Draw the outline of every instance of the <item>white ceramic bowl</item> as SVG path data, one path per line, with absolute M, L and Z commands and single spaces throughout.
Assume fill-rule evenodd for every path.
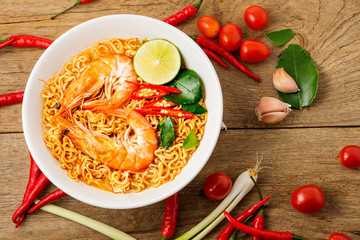
M 36 64 L 28 80 L 25 93 L 22 112 L 23 128 L 27 145 L 37 164 L 50 181 L 69 195 L 85 203 L 104 208 L 119 209 L 137 208 L 161 201 L 184 188 L 202 169 L 210 157 L 218 139 L 222 119 L 223 105 L 221 89 L 217 74 L 208 58 L 195 42 L 183 32 L 172 26 L 161 21 L 148 17 L 133 15 L 112 15 L 94 19 L 81 24 L 71 29 L 58 38 L 43 54 Z M 181 173 L 171 182 L 164 184 L 157 188 L 150 188 L 139 193 L 121 194 L 116 194 L 91 187 L 81 182 L 77 183 L 68 177 L 65 170 L 60 169 L 60 163 L 52 157 L 50 151 L 45 145 L 43 139 L 43 126 L 41 121 L 42 101 L 40 94 L 44 87 L 44 83 L 38 79 L 48 80 L 61 70 L 65 63 L 69 61 L 73 56 L 97 42 L 115 37 L 124 39 L 134 37 L 151 39 L 156 38 L 161 38 L 169 40 L 177 46 L 187 67 L 194 70 L 200 75 L 204 88 L 206 105 L 208 109 L 208 118 L 203 139 L 195 153 Z

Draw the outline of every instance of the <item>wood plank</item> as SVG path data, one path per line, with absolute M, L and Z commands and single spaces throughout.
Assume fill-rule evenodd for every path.
M 202 185 L 207 176 L 216 171 L 225 172 L 234 181 L 238 175 L 246 169 L 253 166 L 256 160 L 256 153 L 264 155 L 262 165 L 272 169 L 264 168 L 259 174 L 259 183 L 264 195 L 272 197 L 269 206 L 266 210 L 266 228 L 281 231 L 291 231 L 313 239 L 325 239 L 331 232 L 340 231 L 348 235 L 353 239 L 360 238 L 360 218 L 358 214 L 358 205 L 360 194 L 358 190 L 360 178 L 359 169 L 355 170 L 346 169 L 338 163 L 338 153 L 343 146 L 350 144 L 360 144 L 359 140 L 360 128 L 312 128 L 290 129 L 263 129 L 235 130 L 223 131 L 213 154 L 207 164 L 198 176 L 184 189 L 180 193 L 178 224 L 176 236 L 180 235 L 200 221 L 216 207 L 219 202 L 209 200 L 201 193 Z M 107 239 L 101 235 L 82 226 L 56 216 L 40 211 L 29 217 L 19 229 L 15 229 L 10 219 L 21 200 L 27 182 L 28 166 L 28 155 L 22 134 L 0 134 L 1 151 L 0 156 L 1 161 L 0 170 L 3 174 L 0 183 L 0 201 L 3 205 L 0 209 L 0 239 Z M 88 205 L 68 197 L 56 201 L 56 205 L 78 212 L 122 230 L 139 239 L 159 239 L 165 201 L 137 209 L 127 210 L 112 210 L 99 208 Z M 290 202 L 292 192 L 297 188 L 306 184 L 315 184 L 323 189 L 326 201 L 325 207 L 321 212 L 310 215 L 301 214 L 293 209 Z M 253 204 L 258 201 L 257 191 L 253 190 L 234 210 L 233 214 L 237 215 Z M 223 222 L 205 239 L 215 239 L 227 222 Z M 49 186 L 43 195 L 52 191 L 55 187 Z
M 360 126 L 360 121 L 356 114 L 360 109 L 360 99 L 358 95 L 360 72 L 359 57 L 360 57 L 358 32 L 360 32 L 360 25 L 359 2 L 355 0 L 349 1 L 333 1 L 331 5 L 324 1 L 287 1 L 268 2 L 260 4 L 269 12 L 270 24 L 263 31 L 252 31 L 243 23 L 242 14 L 251 1 L 243 1 L 238 3 L 206 1 L 197 15 L 186 23 L 179 25 L 178 28 L 189 34 L 198 34 L 195 22 L 201 15 L 212 15 L 219 19 L 221 24 L 232 22 L 237 24 L 243 29 L 244 39 L 252 38 L 265 42 L 271 49 L 273 53 L 268 59 L 261 63 L 255 64 L 247 64 L 250 69 L 258 74 L 264 80 L 260 85 L 247 77 L 232 66 L 227 71 L 215 64 L 222 86 L 224 98 L 224 120 L 229 128 L 268 128 L 332 126 Z M 189 1 L 134 1 L 130 3 L 114 1 L 96 1 L 72 10 L 53 21 L 49 20 L 49 16 L 70 5 L 72 1 L 61 2 L 52 0 L 46 3 L 35 3 L 23 0 L 14 2 L 7 0 L 3 2 L 3 10 L 0 16 L 0 36 L 5 37 L 11 34 L 31 34 L 55 39 L 66 31 L 80 23 L 93 18 L 111 14 L 119 14 L 124 13 L 145 15 L 161 19 L 165 18 L 170 13 L 187 5 Z M 265 96 L 277 96 L 272 86 L 272 75 L 278 56 L 286 47 L 276 47 L 267 40 L 262 33 L 291 27 L 296 32 L 296 36 L 289 42 L 299 44 L 309 51 L 318 68 L 320 76 L 318 94 L 311 107 L 302 111 L 294 111 L 281 123 L 271 126 L 265 125 L 258 122 L 254 113 L 254 109 L 258 100 Z M 0 94 L 24 90 L 27 79 L 33 67 L 43 51 L 42 49 L 26 49 L 6 48 L 1 50 L 0 59 Z M 15 132 L 21 129 L 20 121 L 4 121 L 0 122 L 0 132 Z M 0 115 L 11 115 L 10 119 L 21 114 L 20 107 L 0 108 Z
M 205 0 L 198 14 L 178 28 L 188 34 L 198 34 L 195 21 L 203 15 L 215 16 L 221 25 L 231 22 L 240 25 L 245 39 L 254 39 L 262 41 L 270 47 L 272 54 L 266 61 L 256 64 L 247 64 L 249 68 L 260 76 L 264 82 L 258 84 L 233 67 L 226 70 L 213 63 L 221 82 L 224 98 L 224 121 L 230 130 L 222 133 L 212 157 L 201 172 L 180 194 L 180 207 L 176 237 L 191 228 L 213 210 L 219 203 L 207 199 L 201 192 L 202 185 L 207 176 L 216 171 L 223 171 L 235 180 L 237 175 L 254 164 L 257 152 L 264 155 L 263 166 L 271 166 L 260 171 L 259 183 L 264 194 L 273 197 L 266 211 L 266 229 L 292 231 L 313 239 L 326 239 L 329 234 L 335 231 L 343 232 L 353 239 L 360 239 L 359 194 L 359 169 L 354 170 L 346 169 L 338 163 L 338 153 L 343 146 L 350 144 L 360 145 L 360 121 L 357 114 L 360 109 L 360 99 L 358 95 L 360 71 L 359 56 L 360 2 L 356 0 L 334 0 L 330 2 L 325 0 L 233 1 L 211 1 Z M 0 108 L 0 169 L 2 173 L 0 193 L 0 239 L 109 239 L 97 232 L 62 218 L 40 211 L 28 217 L 19 229 L 15 229 L 10 219 L 22 199 L 28 176 L 29 161 L 21 124 L 21 104 Z M 2 0 L 0 16 L 0 39 L 17 34 L 28 34 L 45 37 L 54 40 L 69 29 L 87 20 L 111 14 L 137 14 L 162 19 L 190 4 L 189 0 L 174 1 L 156 0 L 133 1 L 101 0 L 79 6 L 55 20 L 50 20 L 50 16 L 70 6 L 74 0 L 37 2 L 25 0 Z M 276 96 L 272 86 L 272 75 L 278 56 L 286 47 L 275 47 L 264 37 L 263 33 L 291 27 L 297 34 L 290 42 L 299 44 L 311 54 L 318 68 L 320 76 L 318 94 L 312 106 L 302 111 L 294 111 L 281 123 L 269 126 L 258 122 L 254 113 L 257 101 L 264 96 Z M 93 207 L 68 197 L 58 200 L 55 204 L 88 216 L 122 230 L 139 239 L 159 239 L 165 201 L 141 208 L 129 210 L 112 210 Z M 40 49 L 21 49 L 8 47 L 0 50 L 0 94 L 23 91 L 32 68 L 44 50 Z M 324 190 L 326 201 L 325 208 L 317 214 L 305 215 L 295 211 L 290 204 L 290 198 L 293 191 L 304 184 L 316 184 Z M 243 22 L 243 13 L 246 7 L 257 3 L 268 11 L 270 19 L 269 25 L 262 31 L 251 31 Z M 234 210 L 233 214 L 237 215 L 258 200 L 257 193 L 253 190 Z M 206 239 L 215 239 L 226 223 L 222 222 Z M 54 186 L 49 186 L 41 196 L 55 190 Z M 246 235 L 239 235 L 238 239 L 243 239 Z M 238 57 L 238 52 L 233 53 Z

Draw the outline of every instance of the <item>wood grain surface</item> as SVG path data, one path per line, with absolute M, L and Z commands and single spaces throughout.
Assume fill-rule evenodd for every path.
M 222 131 L 217 145 L 208 163 L 196 178 L 180 192 L 178 222 L 175 235 L 179 236 L 207 216 L 220 203 L 208 199 L 201 193 L 202 185 L 207 176 L 216 171 L 225 172 L 233 180 L 246 169 L 254 165 L 257 153 L 264 154 L 263 166 L 272 167 L 261 170 L 258 182 L 264 195 L 273 197 L 265 213 L 265 229 L 294 232 L 310 239 L 326 239 L 334 231 L 345 233 L 353 240 L 360 239 L 360 169 L 351 170 L 339 165 L 338 154 L 342 147 L 351 144 L 360 145 L 360 96 L 360 0 L 295 0 L 257 1 L 205 0 L 197 15 L 177 27 L 188 34 L 198 34 L 195 21 L 203 15 L 211 15 L 218 19 L 221 25 L 228 23 L 238 24 L 243 31 L 244 39 L 254 39 L 262 41 L 270 47 L 272 54 L 263 63 L 247 64 L 249 68 L 260 76 L 263 81 L 259 84 L 247 77 L 232 66 L 227 70 L 214 63 L 221 82 L 224 100 L 224 121 L 229 130 Z M 57 216 L 41 211 L 29 216 L 19 228 L 15 229 L 10 217 L 21 202 L 28 178 L 29 158 L 22 130 L 21 115 L 21 104 L 0 107 L 0 205 L 0 239 L 109 239 L 95 231 Z M 157 0 L 135 0 L 131 1 L 99 0 L 73 9 L 54 20 L 50 20 L 51 16 L 71 5 L 73 0 L 30 1 L 26 0 L 1 0 L 0 25 L 0 39 L 17 34 L 26 34 L 44 37 L 54 40 L 69 29 L 85 21 L 98 17 L 113 14 L 139 14 L 159 19 L 163 19 L 191 3 L 191 1 Z M 276 47 L 267 40 L 263 32 L 291 28 L 297 35 L 289 42 L 299 44 L 310 53 L 319 71 L 319 90 L 312 106 L 301 111 L 294 110 L 283 122 L 273 125 L 266 125 L 258 122 L 254 113 L 257 101 L 264 96 L 276 96 L 272 83 L 272 74 L 279 55 L 287 47 Z M 159 239 L 165 207 L 165 201 L 137 209 L 125 210 L 108 210 L 87 205 L 69 197 L 54 202 L 59 206 L 78 212 L 119 229 L 139 239 Z M 33 48 L 17 48 L 7 47 L 0 50 L 0 94 L 23 91 L 32 68 L 44 50 Z M 305 184 L 315 184 L 323 189 L 326 201 L 324 209 L 319 213 L 308 215 L 295 211 L 290 202 L 292 191 Z M 244 10 L 252 4 L 259 4 L 267 10 L 270 20 L 266 28 L 259 31 L 250 30 L 243 21 Z M 234 216 L 239 214 L 258 200 L 257 192 L 252 190 L 233 211 Z M 215 239 L 225 225 L 224 221 L 204 239 Z M 41 196 L 53 191 L 55 186 L 49 186 Z M 248 235 L 240 234 L 237 239 L 252 239 Z

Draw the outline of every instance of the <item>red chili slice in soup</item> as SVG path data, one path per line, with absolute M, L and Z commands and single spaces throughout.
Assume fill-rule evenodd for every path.
M 188 112 L 180 110 L 164 107 L 144 107 L 140 108 L 134 109 L 138 112 L 144 115 L 149 114 L 155 114 L 169 116 L 173 117 L 186 118 L 191 118 L 195 116 L 193 113 Z
M 132 94 L 131 98 L 134 99 L 140 99 L 144 98 L 147 99 L 155 98 L 159 98 L 168 94 L 170 93 L 167 91 L 156 89 L 148 87 L 142 87 L 133 91 Z
M 160 100 L 156 100 L 145 104 L 144 107 L 173 107 L 177 105 L 179 104 L 177 104 L 172 102 L 165 99 L 158 99 Z

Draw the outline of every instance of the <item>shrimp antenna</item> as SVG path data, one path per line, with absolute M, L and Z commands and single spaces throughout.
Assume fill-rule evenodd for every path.
M 88 129 L 82 124 L 73 116 L 72 112 L 68 110 L 68 112 L 67 110 L 68 114 L 70 117 L 73 123 L 78 127 L 85 132 L 90 133 L 88 134 L 94 135 L 94 131 L 93 133 L 90 129 Z

